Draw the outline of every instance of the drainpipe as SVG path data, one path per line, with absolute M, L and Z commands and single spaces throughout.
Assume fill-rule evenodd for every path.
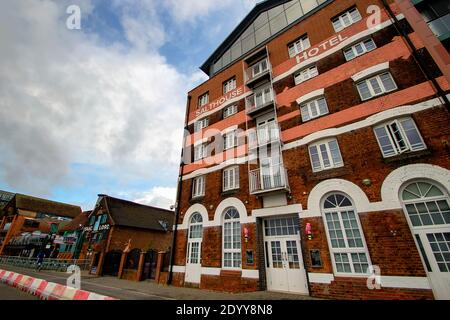
M 175 254 L 175 248 L 176 242 L 178 221 L 180 214 L 180 203 L 182 191 L 182 179 L 183 171 L 185 163 L 184 158 L 184 151 L 185 137 L 184 135 L 186 131 L 183 133 L 183 144 L 181 154 L 181 158 L 177 189 L 177 196 L 175 206 L 175 217 L 173 234 L 171 251 L 170 256 L 170 266 L 168 280 L 168 284 L 171 285 L 173 277 L 173 265 Z M 191 99 L 191 96 L 188 96 L 188 99 L 186 109 L 184 128 L 186 130 L 188 129 L 188 118 Z
M 428 81 L 430 81 L 437 92 L 437 94 L 444 102 L 448 111 L 450 110 L 450 101 L 446 96 L 444 91 L 434 77 L 432 77 L 429 71 L 425 65 L 421 61 L 417 54 L 417 49 L 414 45 L 409 36 L 400 28 L 398 19 L 386 0 L 381 0 L 382 3 L 389 15 L 392 20 L 397 31 L 400 34 L 407 44 L 412 54 L 413 58 Z

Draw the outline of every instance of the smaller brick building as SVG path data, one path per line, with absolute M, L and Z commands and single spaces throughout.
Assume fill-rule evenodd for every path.
M 60 225 L 66 224 L 76 217 L 81 214 L 81 207 L 21 194 L 14 194 L 10 201 L 3 206 L 0 210 L 0 255 L 11 255 L 36 256 L 39 250 L 45 250 L 47 257 L 53 254 L 56 256 L 57 252 L 51 240 L 51 235 L 56 234 Z
M 79 259 L 91 259 L 90 271 L 92 274 L 118 276 L 123 252 L 127 253 L 122 270 L 125 278 L 130 274 L 138 280 L 144 278 L 151 278 L 155 276 L 152 270 L 156 268 L 157 252 L 162 251 L 170 251 L 172 236 L 172 228 L 174 220 L 174 213 L 168 210 L 140 204 L 100 194 L 97 203 L 89 217 L 82 234 L 83 242 Z M 140 257 L 145 252 L 145 258 L 143 274 L 137 274 Z

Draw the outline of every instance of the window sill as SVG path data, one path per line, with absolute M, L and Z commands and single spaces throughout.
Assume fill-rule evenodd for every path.
M 310 173 L 306 175 L 307 180 L 313 181 L 318 180 L 328 179 L 342 176 L 347 175 L 353 173 L 353 170 L 347 166 L 342 166 L 344 167 L 340 167 L 328 169 L 316 172 Z
M 227 191 L 222 191 L 221 196 L 226 196 L 233 195 L 239 192 L 240 189 L 238 188 L 234 188 L 236 189 L 225 190 Z
M 200 196 L 194 197 L 189 200 L 190 204 L 199 203 L 203 201 L 205 197 L 204 195 L 202 196 Z
M 415 151 L 405 153 L 390 157 L 386 158 L 383 158 L 384 163 L 388 164 L 398 162 L 408 162 L 409 160 L 413 160 L 421 158 L 427 156 L 431 155 L 432 153 L 430 150 L 426 149 L 423 150 Z

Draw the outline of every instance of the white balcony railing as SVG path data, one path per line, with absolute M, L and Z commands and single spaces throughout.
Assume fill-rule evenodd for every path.
M 263 108 L 272 103 L 273 103 L 273 91 L 270 85 L 266 85 L 255 90 L 254 93 L 246 98 L 246 109 L 247 113 L 251 113 L 255 111 Z
M 258 169 L 250 171 L 250 193 L 252 194 L 266 192 L 275 190 L 280 189 L 289 189 L 287 178 L 287 171 L 282 164 L 269 167 L 261 167 Z
M 272 122 L 259 126 L 255 129 L 251 130 L 249 133 L 249 148 L 252 149 L 280 141 L 280 128 L 277 122 Z
M 246 69 L 245 76 L 245 83 L 247 84 L 252 81 L 259 78 L 268 73 L 270 73 L 271 69 L 270 61 L 266 58 L 265 58 Z

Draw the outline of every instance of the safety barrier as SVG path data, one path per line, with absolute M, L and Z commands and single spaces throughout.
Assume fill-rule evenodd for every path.
M 117 300 L 117 299 L 99 294 L 70 287 L 25 275 L 5 270 L 0 269 L 0 282 L 11 286 L 36 296 L 43 300 Z

